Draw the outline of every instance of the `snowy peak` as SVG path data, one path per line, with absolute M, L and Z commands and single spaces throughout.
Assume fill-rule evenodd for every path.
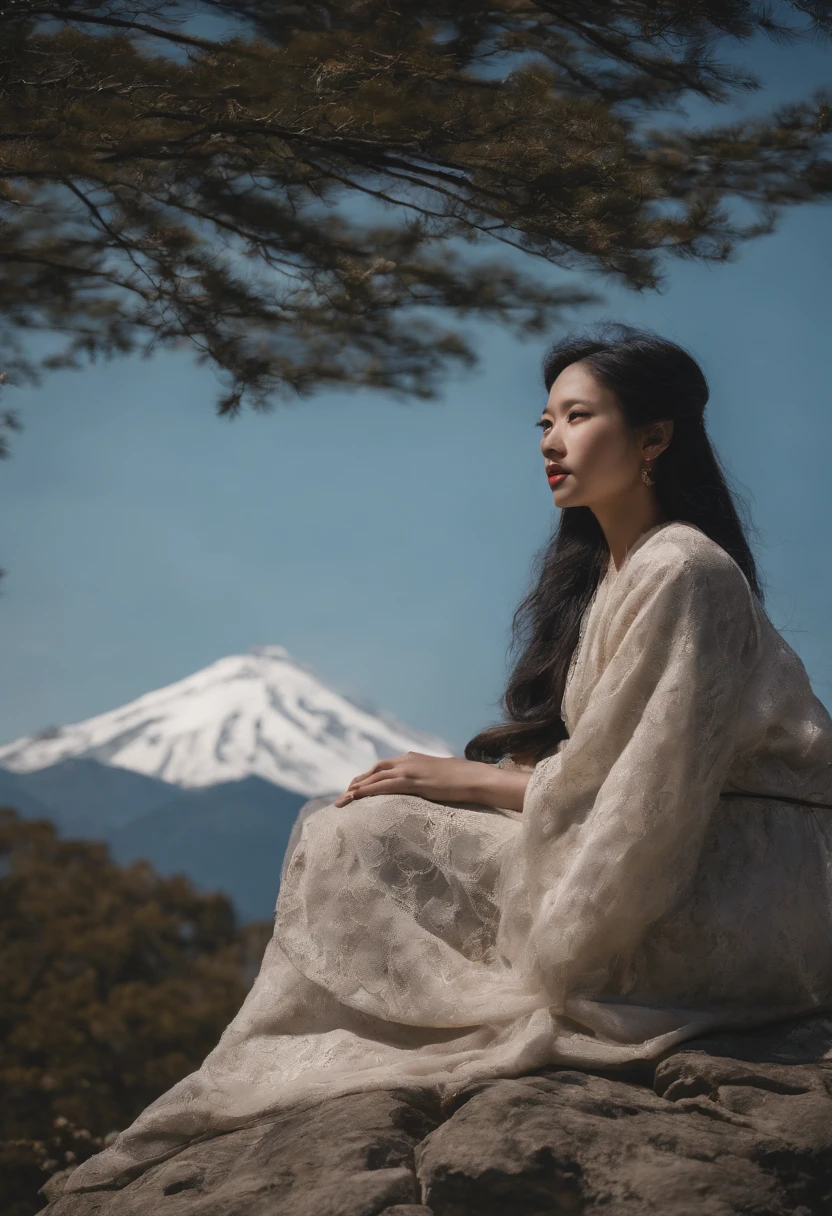
M 455 754 L 442 739 L 412 730 L 392 717 L 330 689 L 312 668 L 296 660 L 280 645 L 257 645 L 244 654 L 226 656 L 184 679 L 143 695 L 124 706 L 81 722 L 18 739 L 0 748 L 0 766 L 13 772 L 31 772 L 70 758 L 87 758 L 163 780 L 184 788 L 196 788 L 257 776 L 308 797 L 340 791 L 356 774 L 370 767 L 376 760 L 412 750 L 441 757 Z

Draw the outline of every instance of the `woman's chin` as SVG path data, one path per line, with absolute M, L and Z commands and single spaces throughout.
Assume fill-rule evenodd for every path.
M 583 505 L 580 501 L 579 496 L 560 487 L 555 487 L 552 492 L 553 501 L 556 506 L 572 506 Z

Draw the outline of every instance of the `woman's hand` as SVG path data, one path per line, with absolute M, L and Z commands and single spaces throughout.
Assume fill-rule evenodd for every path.
M 370 795 L 397 793 L 417 795 L 437 801 L 475 801 L 480 775 L 479 770 L 490 770 L 491 766 L 463 759 L 438 757 L 415 752 L 408 752 L 393 758 L 380 760 L 369 769 L 352 780 L 344 793 L 334 802 L 334 806 L 345 806 L 355 799 Z

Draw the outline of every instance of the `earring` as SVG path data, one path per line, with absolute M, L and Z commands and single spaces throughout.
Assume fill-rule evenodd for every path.
M 649 463 L 642 468 L 641 473 L 642 480 L 646 486 L 651 486 L 654 484 L 654 480 L 650 473 Z

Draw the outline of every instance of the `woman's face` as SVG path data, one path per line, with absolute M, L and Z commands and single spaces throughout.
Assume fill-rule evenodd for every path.
M 541 450 L 548 472 L 552 464 L 561 464 L 568 474 L 554 482 L 549 480 L 557 507 L 587 506 L 594 509 L 645 489 L 640 475 L 646 459 L 637 440 L 626 427 L 624 417 L 614 393 L 595 379 L 585 365 L 577 362 L 564 369 L 553 384 L 539 424 L 542 428 Z

